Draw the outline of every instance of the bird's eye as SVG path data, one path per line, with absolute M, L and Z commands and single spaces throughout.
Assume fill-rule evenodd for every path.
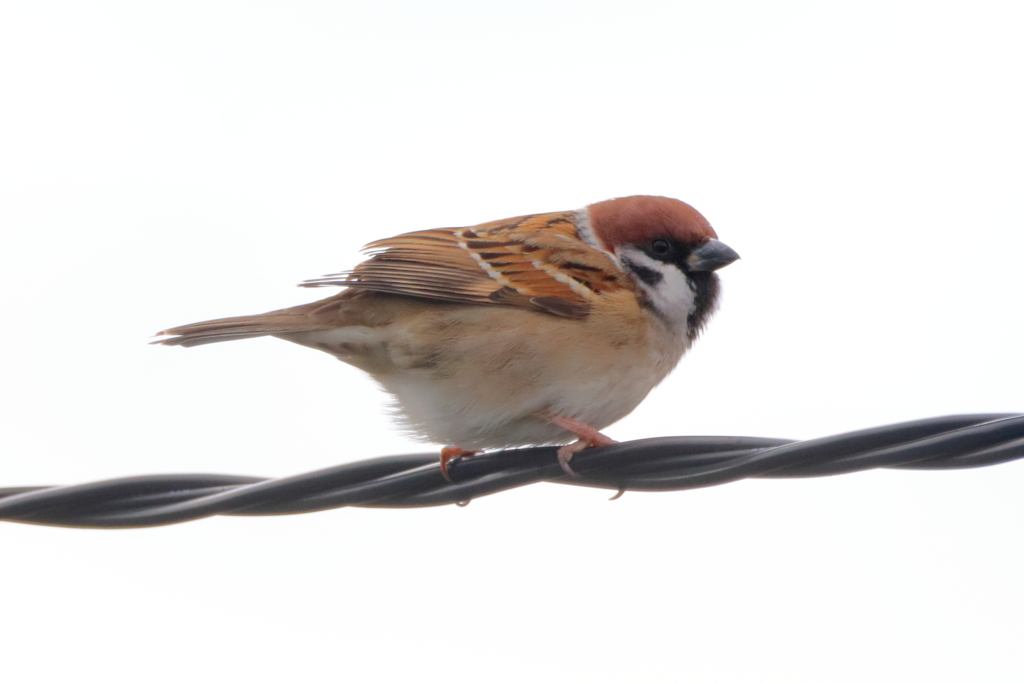
M 662 238 L 653 239 L 649 246 L 649 250 L 652 255 L 659 258 L 663 258 L 671 255 L 674 251 L 674 246 L 670 240 Z

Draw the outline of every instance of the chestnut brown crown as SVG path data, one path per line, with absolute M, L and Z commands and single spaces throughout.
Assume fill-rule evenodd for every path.
M 666 237 L 696 247 L 718 236 L 707 219 L 690 205 L 677 199 L 659 196 L 638 195 L 602 201 L 588 206 L 594 234 L 609 252 L 622 245 L 643 243 L 659 237 Z

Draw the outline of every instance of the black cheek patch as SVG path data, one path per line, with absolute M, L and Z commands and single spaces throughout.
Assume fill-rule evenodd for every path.
M 663 279 L 663 275 L 655 270 L 628 260 L 624 260 L 623 263 L 636 277 L 649 286 L 657 286 Z

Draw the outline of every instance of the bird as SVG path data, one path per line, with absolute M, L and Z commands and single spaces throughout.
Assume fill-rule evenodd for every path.
M 737 252 L 722 242 L 706 218 L 687 203 L 670 197 L 639 195 L 601 201 L 577 210 L 531 214 L 464 227 L 420 230 L 374 241 L 364 248 L 367 258 L 352 269 L 305 281 L 302 287 L 342 287 L 343 291 L 320 301 L 255 315 L 217 319 L 164 329 L 153 343 L 187 347 L 232 340 L 270 336 L 322 351 L 368 373 L 393 399 L 397 423 L 418 440 L 444 445 L 440 455 L 440 473 L 451 482 L 450 462 L 489 449 L 558 444 L 557 461 L 569 475 L 573 455 L 586 448 L 616 443 L 600 431 L 631 413 L 657 384 L 666 378 L 700 334 L 719 303 L 720 285 L 716 271 L 740 258 Z

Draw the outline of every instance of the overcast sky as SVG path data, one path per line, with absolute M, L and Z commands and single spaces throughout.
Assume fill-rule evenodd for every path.
M 148 346 L 149 335 L 173 325 L 294 305 L 325 295 L 293 287 L 301 280 L 353 266 L 363 243 L 402 232 L 575 207 L 616 196 L 659 193 L 691 202 L 744 258 L 723 271 L 723 306 L 696 347 L 632 415 L 605 431 L 614 438 L 709 434 L 807 438 L 953 412 L 1023 412 L 1024 44 L 1018 2 L 816 2 L 214 2 L 4 2 L 0 19 L 0 486 L 69 484 L 137 474 L 204 472 L 284 476 L 372 456 L 428 451 L 389 425 L 385 398 L 361 372 L 313 351 L 268 338 L 185 350 Z M 1020 680 L 1024 672 L 1024 462 L 971 471 L 863 473 L 825 479 L 749 481 L 684 493 L 630 494 L 611 504 L 603 491 L 543 484 L 477 500 L 465 508 L 335 511 L 281 518 L 219 518 L 149 530 L 93 531 L 0 524 L 2 669 L 15 680 L 66 680 L 102 670 L 105 680 L 466 680 L 709 681 Z

